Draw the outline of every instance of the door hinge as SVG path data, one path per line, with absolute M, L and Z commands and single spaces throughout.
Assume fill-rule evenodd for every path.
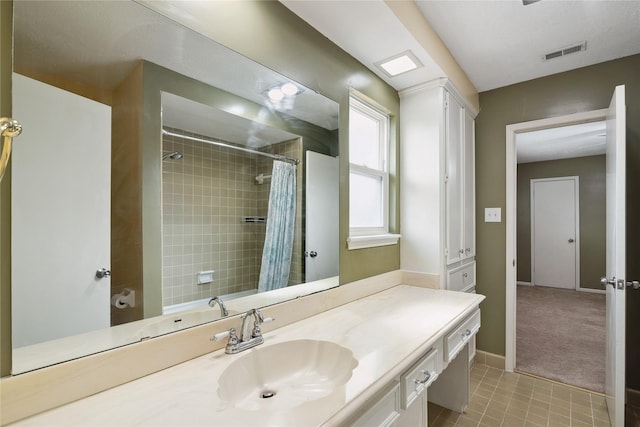
M 444 253 L 445 257 L 449 255 L 449 249 L 447 248 L 445 248 Z

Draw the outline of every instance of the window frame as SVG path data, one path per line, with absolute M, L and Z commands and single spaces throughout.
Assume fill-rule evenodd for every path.
M 378 131 L 377 142 L 379 153 L 378 169 L 365 165 L 353 163 L 351 153 L 349 157 L 349 177 L 354 174 L 381 180 L 382 192 L 380 209 L 382 225 L 373 227 L 352 227 L 351 208 L 349 212 L 349 236 L 347 240 L 349 249 L 355 249 L 393 244 L 397 243 L 399 235 L 389 234 L 390 200 L 389 192 L 390 170 L 391 118 L 389 113 L 375 106 L 352 93 L 349 98 L 349 108 L 350 114 L 354 110 L 378 122 Z M 351 184 L 350 191 L 349 203 L 351 206 Z

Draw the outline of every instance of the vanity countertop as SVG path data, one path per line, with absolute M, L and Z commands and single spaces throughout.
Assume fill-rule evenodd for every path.
M 400 285 L 264 334 L 265 344 L 232 356 L 219 350 L 145 377 L 15 423 L 15 425 L 83 425 L 135 425 L 172 426 L 185 425 L 248 426 L 285 425 L 298 426 L 338 425 L 413 363 L 441 336 L 475 309 L 485 297 L 480 295 Z M 351 350 L 358 363 L 349 382 L 321 400 L 305 403 L 293 409 L 249 411 L 235 408 L 219 398 L 217 393 L 218 379 L 227 366 L 250 352 L 272 344 L 301 339 L 313 339 L 333 342 Z

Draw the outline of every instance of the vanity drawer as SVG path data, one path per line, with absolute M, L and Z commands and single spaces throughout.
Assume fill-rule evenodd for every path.
M 352 424 L 349 425 L 352 427 L 383 427 L 392 426 L 400 415 L 400 385 L 396 382 L 392 389 L 385 394 L 378 400 L 362 415 Z
M 401 401 L 402 409 L 407 409 L 437 378 L 441 370 L 441 352 L 436 348 L 432 348 L 428 353 L 407 372 L 401 376 Z
M 480 327 L 480 310 L 478 309 L 460 324 L 450 333 L 445 338 L 444 347 L 445 345 L 445 361 L 449 362 L 454 359 L 467 342 L 477 333 Z
M 449 290 L 467 292 L 475 287 L 476 267 L 475 261 L 447 271 L 447 289 Z

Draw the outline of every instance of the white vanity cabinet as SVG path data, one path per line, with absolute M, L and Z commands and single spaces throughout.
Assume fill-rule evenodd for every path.
M 396 422 L 400 417 L 400 387 L 398 382 L 394 382 L 388 390 L 379 398 L 375 399 L 373 404 L 360 416 L 350 425 L 353 427 L 384 427 L 397 426 Z
M 470 375 L 469 344 L 480 328 L 480 310 L 476 309 L 441 335 L 422 356 L 389 385 L 365 407 L 355 421 L 348 423 L 349 426 L 370 427 L 428 427 L 428 401 L 458 412 L 463 412 L 470 401 Z
M 401 220 L 403 235 L 401 242 L 401 269 L 410 272 L 434 274 L 440 275 L 440 288 L 454 290 L 457 285 L 451 282 L 453 271 L 475 261 L 475 216 L 474 119 L 477 113 L 457 92 L 455 88 L 445 78 L 405 90 L 400 92 L 401 120 L 401 170 L 400 177 L 402 190 L 401 201 Z

